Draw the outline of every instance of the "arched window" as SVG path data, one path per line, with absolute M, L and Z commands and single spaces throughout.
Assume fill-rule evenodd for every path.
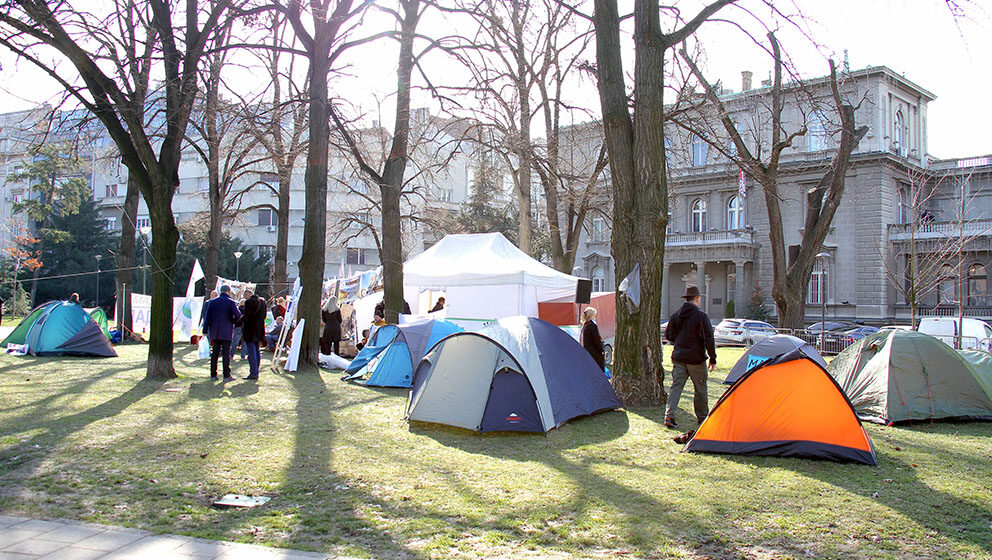
M 742 198 L 738 195 L 734 195 L 729 199 L 727 207 L 727 229 L 729 230 L 744 229 L 744 206 Z
M 902 149 L 904 146 L 904 118 L 901 110 L 898 110 L 895 115 L 894 121 L 893 140 L 893 146 L 897 149 Z
M 988 289 L 986 268 L 982 264 L 976 263 L 968 267 L 967 281 L 968 305 L 986 305 L 988 298 Z
M 592 270 L 591 276 L 592 284 L 592 290 L 595 292 L 601 292 L 605 291 L 605 269 L 601 266 L 595 266 Z
M 708 144 L 698 135 L 694 135 L 692 141 L 692 158 L 693 166 L 702 166 L 706 165 L 707 161 Z
M 823 258 L 818 258 L 814 261 L 814 265 L 808 289 L 807 304 L 822 305 L 828 298 L 827 270 Z
M 703 232 L 706 228 L 706 202 L 701 199 L 696 199 L 692 204 L 691 208 L 690 225 L 691 223 L 690 232 Z
M 808 122 L 807 142 L 809 151 L 821 151 L 828 149 L 828 136 L 826 126 L 826 119 L 822 113 L 818 111 L 814 111 L 810 116 Z
M 941 280 L 939 286 L 938 303 L 957 303 L 957 279 L 954 273 L 953 267 L 949 265 L 944 265 L 941 271 Z

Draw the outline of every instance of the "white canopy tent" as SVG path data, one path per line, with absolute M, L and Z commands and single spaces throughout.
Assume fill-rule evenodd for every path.
M 444 291 L 449 320 L 469 330 L 477 330 L 487 322 L 505 317 L 520 315 L 536 317 L 538 313 L 538 302 L 575 295 L 578 278 L 558 271 L 535 260 L 515 246 L 500 233 L 448 235 L 432 247 L 404 264 L 404 284 L 406 300 L 411 304 L 413 313 L 424 314 L 428 309 L 420 309 L 420 292 L 427 290 Z

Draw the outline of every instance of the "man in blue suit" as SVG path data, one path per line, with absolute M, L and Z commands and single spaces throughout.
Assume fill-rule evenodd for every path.
M 220 289 L 220 295 L 209 302 L 204 317 L 204 330 L 211 344 L 210 371 L 212 379 L 217 379 L 217 368 L 218 356 L 222 357 L 223 367 L 223 377 L 225 381 L 233 379 L 230 366 L 230 347 L 235 323 L 242 317 L 236 303 L 230 297 L 231 286 L 224 285 Z

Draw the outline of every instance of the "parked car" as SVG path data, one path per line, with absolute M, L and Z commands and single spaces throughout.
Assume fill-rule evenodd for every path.
M 806 330 L 813 333 L 819 333 L 824 327 L 820 325 L 825 325 L 825 330 L 829 332 L 841 332 L 862 326 L 849 321 L 829 321 L 821 322 L 819 321 L 808 326 Z
M 716 344 L 723 345 L 751 345 L 760 340 L 777 334 L 775 327 L 768 323 L 761 321 L 733 318 L 722 320 L 714 329 L 714 336 Z
M 854 329 L 848 330 L 843 333 L 848 339 L 849 343 L 862 339 L 881 330 L 880 328 L 869 326 L 862 326 Z
M 937 338 L 954 347 L 960 334 L 961 349 L 980 349 L 992 352 L 992 327 L 980 319 L 964 317 L 962 321 L 955 317 L 927 317 L 921 319 L 917 330 L 922 333 L 928 334 Z

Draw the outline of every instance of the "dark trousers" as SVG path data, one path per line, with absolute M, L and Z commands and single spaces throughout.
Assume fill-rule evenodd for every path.
M 242 341 L 243 351 L 247 354 L 247 359 L 249 363 L 249 377 L 253 377 L 257 378 L 259 374 L 260 355 L 259 344 L 258 342 L 252 342 Z
M 673 382 L 667 399 L 666 416 L 673 417 L 678 407 L 682 392 L 688 379 L 692 379 L 694 395 L 694 412 L 698 422 L 702 422 L 708 414 L 709 410 L 708 406 L 707 379 L 708 374 L 706 361 L 700 364 L 689 364 L 673 361 Z
M 217 377 L 217 367 L 218 357 L 222 357 L 223 371 L 224 377 L 231 377 L 231 369 L 230 365 L 231 357 L 230 352 L 231 340 L 212 340 L 211 344 L 210 369 L 211 377 Z

